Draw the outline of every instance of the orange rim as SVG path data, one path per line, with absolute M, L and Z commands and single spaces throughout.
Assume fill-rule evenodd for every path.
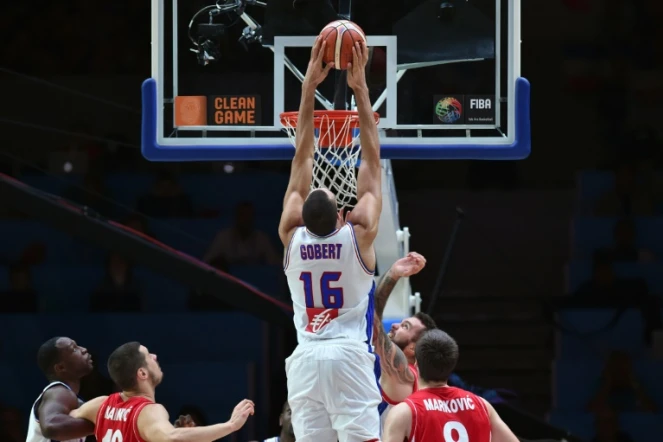
M 354 129 L 359 127 L 359 116 L 357 111 L 333 110 L 317 110 L 313 112 L 314 126 L 319 129 L 324 126 L 325 127 L 336 126 L 338 123 L 345 124 L 349 117 L 349 124 L 348 128 Z M 285 112 L 280 114 L 281 123 L 286 126 L 296 127 L 299 111 L 294 111 L 292 112 Z M 380 117 L 378 113 L 374 112 L 376 124 L 380 122 Z
M 357 111 L 324 110 L 313 112 L 313 123 L 315 128 L 319 130 L 317 142 L 318 147 L 323 149 L 332 148 L 347 148 L 353 146 L 354 140 L 354 129 L 359 128 L 359 116 Z M 285 112 L 280 114 L 281 122 L 284 126 L 291 129 L 296 128 L 299 112 Z M 377 124 L 380 118 L 378 113 L 374 113 L 375 119 Z

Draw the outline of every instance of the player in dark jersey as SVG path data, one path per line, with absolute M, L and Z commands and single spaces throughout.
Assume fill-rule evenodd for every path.
M 93 368 L 92 358 L 85 348 L 80 346 L 70 338 L 64 337 L 54 337 L 42 344 L 37 353 L 38 365 L 49 382 L 35 402 L 32 408 L 29 423 L 27 442 L 44 442 L 50 440 L 66 441 L 82 439 L 93 432 L 93 426 L 86 420 L 73 418 L 68 414 L 73 410 L 78 408 L 81 402 L 78 397 L 81 379 L 90 373 Z
M 517 438 L 499 416 L 490 403 L 470 392 L 447 385 L 447 381 L 456 366 L 459 353 L 457 344 L 448 334 L 438 329 L 428 331 L 418 340 L 415 350 L 416 363 L 419 373 L 419 390 L 408 397 L 404 402 L 397 405 L 391 410 L 386 419 L 383 437 L 383 442 L 402 442 L 406 440 L 414 442 L 518 442 Z
M 155 402 L 155 388 L 161 382 L 163 374 L 157 361 L 157 356 L 151 353 L 138 342 L 129 342 L 117 348 L 110 356 L 108 362 L 108 370 L 112 379 L 123 392 L 100 397 L 90 401 L 71 413 L 73 417 L 82 418 L 95 423 L 95 436 L 98 442 L 172 442 L 182 440 L 194 442 L 210 442 L 224 437 L 242 428 L 248 417 L 254 413 L 254 403 L 245 399 L 236 406 L 229 421 L 223 424 L 195 427 L 174 427 L 169 421 L 169 415 L 163 406 Z

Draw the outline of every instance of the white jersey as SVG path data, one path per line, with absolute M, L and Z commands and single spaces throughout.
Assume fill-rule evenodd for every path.
M 348 223 L 325 237 L 319 237 L 311 233 L 304 227 L 297 228 L 285 253 L 284 266 L 293 303 L 294 319 L 299 343 L 332 339 L 346 339 L 370 344 L 373 322 L 373 293 L 375 288 L 374 271 L 367 268 L 361 259 L 352 224 Z
M 278 435 L 277 437 L 273 437 L 268 439 L 266 439 L 262 442 L 280 442 L 280 438 Z
M 39 418 L 37 412 L 43 396 L 47 390 L 55 386 L 63 386 L 66 388 L 71 390 L 69 386 L 62 382 L 57 381 L 51 383 L 45 387 L 34 403 L 31 410 L 30 414 L 28 431 L 26 439 L 26 442 L 50 442 L 50 439 L 43 436 L 39 422 Z M 85 437 L 80 439 L 76 439 L 69 441 L 61 441 L 64 442 L 85 442 Z M 83 403 L 79 398 L 79 405 Z

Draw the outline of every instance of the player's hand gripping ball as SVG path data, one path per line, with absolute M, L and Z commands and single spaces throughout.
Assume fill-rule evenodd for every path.
M 351 21 L 347 20 L 337 20 L 326 25 L 320 33 L 320 37 L 326 44 L 323 60 L 324 64 L 334 63 L 334 68 L 343 70 L 347 69 L 349 63 L 352 63 L 353 57 L 352 49 L 358 41 L 362 45 L 366 46 L 366 37 L 363 31 L 358 25 Z

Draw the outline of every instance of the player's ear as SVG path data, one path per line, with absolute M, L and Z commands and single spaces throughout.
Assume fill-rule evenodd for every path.
M 65 366 L 61 361 L 53 366 L 54 373 L 57 374 L 62 373 L 64 370 L 65 372 Z
M 408 358 L 410 358 L 414 356 L 414 353 L 416 345 L 414 342 L 411 342 L 405 347 L 404 352 Z
M 146 369 L 141 367 L 142 368 L 139 368 L 137 373 L 139 379 L 146 379 L 148 376 L 147 370 Z

